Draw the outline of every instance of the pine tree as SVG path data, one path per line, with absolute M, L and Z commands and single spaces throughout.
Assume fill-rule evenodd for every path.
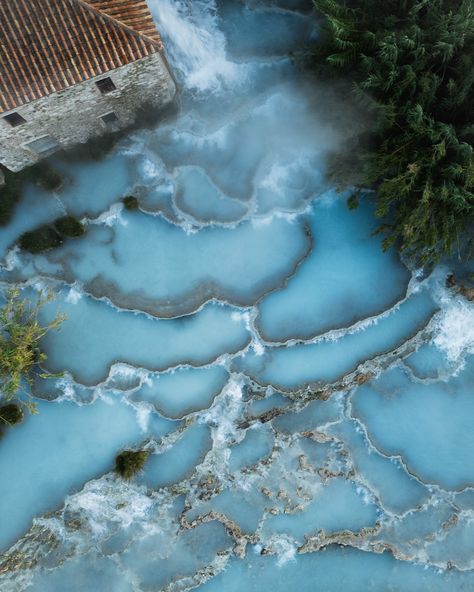
M 358 0 L 344 2 L 340 0 L 315 0 L 316 7 L 325 17 L 326 25 L 323 40 L 313 53 L 313 61 L 319 68 L 323 61 L 332 69 L 351 77 L 356 95 L 364 99 L 375 123 L 370 132 L 368 146 L 354 161 L 353 171 L 345 171 L 345 175 L 377 190 L 377 215 L 385 219 L 378 231 L 385 233 L 384 248 L 399 244 L 402 251 L 417 254 L 423 263 L 429 263 L 460 249 L 464 232 L 474 217 L 474 0 Z M 341 159 L 345 167 L 350 169 L 350 159 Z

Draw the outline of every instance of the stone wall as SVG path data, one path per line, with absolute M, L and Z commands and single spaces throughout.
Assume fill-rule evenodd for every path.
M 176 85 L 163 57 L 158 53 L 144 59 L 122 67 L 63 91 L 55 93 L 16 109 L 27 122 L 12 128 L 2 117 L 9 113 L 3 113 L 0 117 L 0 163 L 13 171 L 17 171 L 42 159 L 59 148 L 65 148 L 103 134 L 110 130 L 120 129 L 133 123 L 138 109 L 142 106 L 149 104 L 159 108 L 171 102 L 176 94 Z M 107 94 L 101 94 L 94 81 L 107 77 L 112 79 L 117 89 Z M 108 125 L 100 117 L 113 111 L 119 119 L 114 123 Z M 30 141 L 36 144 L 28 147 Z

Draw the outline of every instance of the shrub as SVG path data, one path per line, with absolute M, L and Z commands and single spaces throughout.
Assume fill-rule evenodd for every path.
M 63 243 L 63 240 L 59 233 L 51 226 L 46 225 L 38 228 L 32 231 L 27 232 L 22 235 L 19 240 L 19 246 L 23 249 L 34 254 L 38 253 L 58 247 Z
M 38 320 L 38 315 L 42 306 L 51 300 L 51 296 L 40 295 L 35 303 L 20 298 L 20 291 L 16 289 L 9 292 L 6 303 L 0 310 L 0 397 L 5 401 L 9 401 L 17 394 L 20 389 L 22 382 L 31 383 L 31 374 L 46 358 L 39 348 L 39 343 L 49 330 L 57 328 L 65 317 L 59 316 L 46 325 L 41 325 Z M 45 379 L 52 376 L 44 373 L 40 375 Z
M 351 195 L 347 200 L 347 205 L 349 209 L 349 210 L 353 210 L 357 208 L 359 205 L 359 194 L 356 192 Z
M 84 227 L 75 217 L 71 216 L 64 216 L 66 217 L 59 218 L 55 220 L 54 225 L 55 228 L 58 233 L 63 236 L 72 238 L 82 236 L 85 231 Z
M 137 210 L 139 207 L 139 203 L 137 198 L 133 196 L 127 196 L 122 199 L 125 209 L 130 210 Z
M 11 403 L 0 407 L 0 423 L 4 423 L 8 425 L 14 425 L 20 423 L 24 418 L 24 414 L 22 409 L 19 405 L 14 403 Z
M 126 450 L 117 455 L 115 462 L 115 470 L 123 479 L 129 480 L 140 471 L 143 469 L 144 465 L 148 458 L 148 452 L 143 450 L 139 451 L 134 451 Z

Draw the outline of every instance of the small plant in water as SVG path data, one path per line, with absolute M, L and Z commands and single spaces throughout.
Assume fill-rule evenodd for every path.
M 33 371 L 40 371 L 40 365 L 46 358 L 45 354 L 40 350 L 40 341 L 49 330 L 58 328 L 65 318 L 59 314 L 50 322 L 43 325 L 38 320 L 39 312 L 44 305 L 52 299 L 51 295 L 39 295 L 35 303 L 21 298 L 19 289 L 15 289 L 8 292 L 6 304 L 0 309 L 0 401 L 8 402 L 17 396 L 23 384 L 31 384 Z M 10 419 L 19 417 L 18 412 L 12 408 L 18 405 L 11 404 L 1 408 Z M 25 406 L 34 412 L 36 406 L 26 401 Z M 40 377 L 49 378 L 54 375 L 41 372 Z M 9 420 L 8 423 L 17 423 Z
M 65 216 L 55 220 L 54 225 L 55 228 L 59 234 L 65 237 L 75 238 L 83 235 L 85 231 L 84 226 L 73 216 Z
M 39 227 L 20 236 L 19 243 L 19 247 L 31 253 L 35 254 L 59 247 L 63 244 L 65 238 L 74 238 L 82 236 L 85 232 L 84 226 L 73 216 L 69 215 L 56 219 L 52 225 L 44 225 Z
M 115 470 L 123 479 L 129 480 L 140 471 L 143 469 L 144 465 L 148 458 L 148 452 L 143 450 L 135 451 L 126 450 L 117 455 L 115 462 Z
M 59 233 L 51 226 L 43 226 L 31 231 L 22 234 L 19 240 L 19 246 L 23 249 L 34 254 L 46 251 L 58 247 L 63 243 L 63 239 Z
M 130 210 L 137 210 L 139 207 L 139 203 L 137 198 L 133 196 L 127 196 L 122 199 L 125 209 Z
M 11 403 L 6 405 L 0 406 L 0 422 L 9 425 L 15 425 L 21 423 L 24 418 L 24 413 L 20 405 L 15 403 Z
M 358 208 L 360 200 L 360 196 L 358 192 L 354 192 L 347 200 L 347 205 L 350 211 Z

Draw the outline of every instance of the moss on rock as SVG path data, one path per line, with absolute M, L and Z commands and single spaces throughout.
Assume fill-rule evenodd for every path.
M 360 196 L 358 192 L 354 192 L 347 200 L 347 205 L 349 210 L 354 210 L 358 208 L 360 200 Z
M 137 210 L 139 207 L 139 203 L 137 198 L 133 196 L 127 196 L 122 199 L 125 209 L 130 210 Z
M 143 450 L 135 451 L 126 450 L 117 455 L 115 462 L 115 470 L 123 479 L 129 480 L 140 471 L 142 470 L 145 463 L 148 458 L 148 452 Z
M 61 235 L 65 237 L 75 238 L 83 235 L 85 231 L 84 226 L 73 216 L 65 216 L 55 220 L 54 226 L 57 232 Z
M 19 405 L 14 403 L 11 403 L 0 407 L 0 423 L 11 425 L 15 425 L 22 422 L 24 418 L 24 413 L 22 409 Z
M 32 231 L 27 232 L 22 235 L 19 240 L 19 246 L 23 249 L 34 254 L 49 250 L 58 247 L 63 243 L 63 239 L 60 234 L 56 231 L 54 227 L 47 225 L 38 228 Z
M 18 243 L 21 248 L 31 253 L 35 254 L 59 247 L 63 244 L 65 238 L 74 238 L 82 236 L 85 232 L 84 226 L 73 216 L 68 215 L 55 220 L 52 225 L 44 225 L 23 234 L 20 238 Z

